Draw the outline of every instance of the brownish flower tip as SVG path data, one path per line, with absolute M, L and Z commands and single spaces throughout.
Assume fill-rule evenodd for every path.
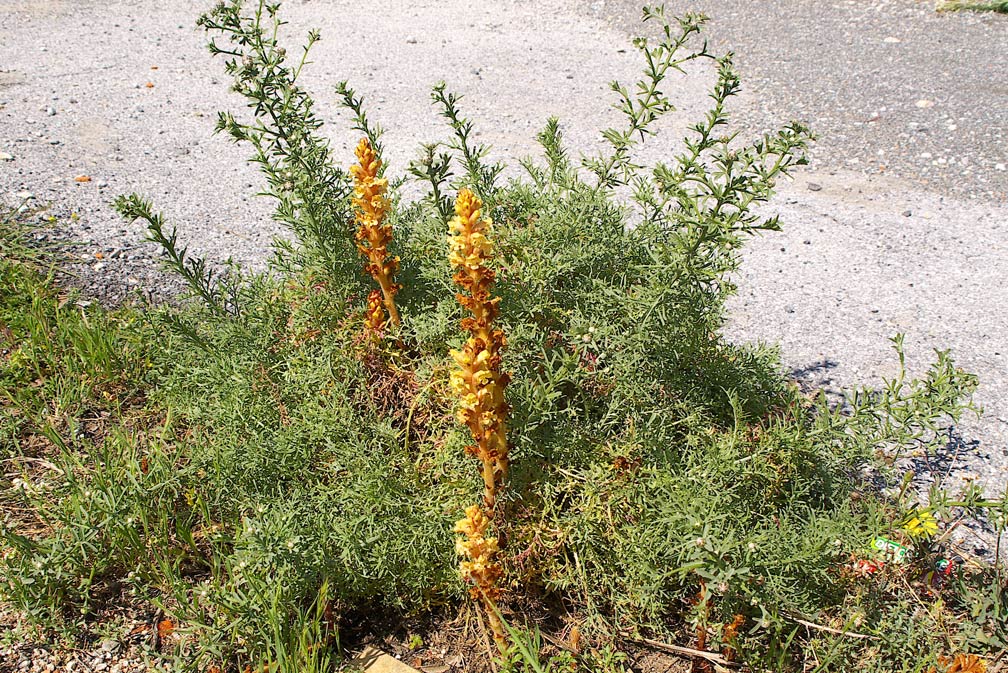
M 724 627 L 722 638 L 724 644 L 722 652 L 723 656 L 729 661 L 734 661 L 736 654 L 735 645 L 739 630 L 744 626 L 746 617 L 742 614 L 736 614 L 731 622 Z

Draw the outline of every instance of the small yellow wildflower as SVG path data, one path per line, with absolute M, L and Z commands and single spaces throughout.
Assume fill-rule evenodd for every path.
M 914 511 L 910 517 L 902 526 L 905 532 L 915 539 L 926 537 L 930 538 L 938 533 L 938 524 L 931 512 L 927 509 Z

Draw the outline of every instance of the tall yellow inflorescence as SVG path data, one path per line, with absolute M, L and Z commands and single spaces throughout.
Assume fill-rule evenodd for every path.
M 460 574 L 469 587 L 470 595 L 481 604 L 488 618 L 499 651 L 503 654 L 507 651 L 508 644 L 506 634 L 495 602 L 499 596 L 498 581 L 502 573 L 501 569 L 494 558 L 498 550 L 498 538 L 486 536 L 491 521 L 477 504 L 466 509 L 466 516 L 456 523 L 454 530 L 463 536 L 456 540 L 456 550 L 463 559 L 460 563 Z
M 488 264 L 493 249 L 488 236 L 491 220 L 482 217 L 482 201 L 467 189 L 462 189 L 458 195 L 455 207 L 456 215 L 450 223 L 450 262 L 456 270 L 454 281 L 465 292 L 457 294 L 457 300 L 472 314 L 462 320 L 462 328 L 471 334 L 462 350 L 450 352 L 459 368 L 451 373 L 451 386 L 460 399 L 456 417 L 469 428 L 476 443 L 466 450 L 481 460 L 484 485 L 484 504 L 492 518 L 495 507 L 497 491 L 506 476 L 508 467 L 506 417 L 509 410 L 504 397 L 504 389 L 510 379 L 501 369 L 501 352 L 507 343 L 503 331 L 494 328 L 493 323 L 498 314 L 499 297 L 491 297 L 489 291 L 495 276 Z
M 503 394 L 510 377 L 501 371 L 501 353 L 506 344 L 503 331 L 493 328 L 500 300 L 489 295 L 495 273 L 488 267 L 493 248 L 488 237 L 491 221 L 482 217 L 482 201 L 467 189 L 462 189 L 457 197 L 454 217 L 450 223 L 449 260 L 456 271 L 454 281 L 464 291 L 456 295 L 459 303 L 471 313 L 462 320 L 462 327 L 471 334 L 462 349 L 450 352 L 458 368 L 451 373 L 451 386 L 458 398 L 457 419 L 469 428 L 475 443 L 467 448 L 467 452 L 481 460 L 484 487 L 483 506 L 473 505 L 466 510 L 466 516 L 456 523 L 455 531 L 463 536 L 457 540 L 457 550 L 461 558 L 460 573 L 470 588 L 471 595 L 480 602 L 487 615 L 496 644 L 503 655 L 508 650 L 508 641 L 496 604 L 499 593 L 498 584 L 502 571 L 495 558 L 498 551 L 498 539 L 486 535 L 495 513 L 498 491 L 507 475 L 508 463 L 506 417 L 509 410 Z
M 399 267 L 399 257 L 389 258 L 387 248 L 392 238 L 391 226 L 384 222 L 389 209 L 389 202 L 386 195 L 387 179 L 379 177 L 381 163 L 367 138 L 362 138 L 358 144 L 355 153 L 359 164 L 351 166 L 351 172 L 355 180 L 355 188 L 352 202 L 356 212 L 356 219 L 359 226 L 356 236 L 357 248 L 369 260 L 364 269 L 378 282 L 381 289 L 384 305 L 393 324 L 398 326 L 401 322 L 394 298 L 401 287 L 394 282 L 394 277 Z M 373 308 L 369 301 L 368 314 L 369 325 L 373 323 Z

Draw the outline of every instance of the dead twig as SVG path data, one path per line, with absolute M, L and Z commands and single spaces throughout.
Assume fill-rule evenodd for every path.
M 811 629 L 858 639 L 879 640 L 876 636 L 838 629 L 815 623 L 798 617 L 793 615 L 783 615 L 792 621 Z
M 51 462 L 42 458 L 27 456 L 15 456 L 1 461 L 13 463 L 20 462 L 34 462 L 42 467 L 62 475 L 64 474 L 64 470 Z
M 733 669 L 740 669 L 741 665 L 730 661 L 718 654 L 687 647 L 670 644 L 645 638 L 633 638 L 632 641 L 641 644 L 663 651 L 684 656 L 704 659 L 724 668 Z

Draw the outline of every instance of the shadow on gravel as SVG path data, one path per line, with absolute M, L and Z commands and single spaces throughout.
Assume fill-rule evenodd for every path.
M 838 363 L 828 358 L 800 367 L 793 368 L 789 373 L 789 377 L 801 383 L 806 383 L 813 379 L 819 379 L 823 373 L 836 368 Z
M 990 460 L 990 453 L 979 439 L 963 437 L 954 426 L 947 429 L 947 441 L 932 453 L 902 458 L 897 464 L 901 469 L 913 472 L 914 476 L 911 486 L 923 503 L 929 502 L 928 491 L 935 485 L 947 490 L 951 494 L 959 494 L 964 497 L 967 491 L 977 486 L 983 489 L 983 475 L 976 475 L 975 466 L 985 464 Z M 954 533 L 950 533 L 950 548 L 993 562 L 1001 555 L 997 552 L 999 532 L 997 526 L 985 508 L 972 508 L 969 517 L 962 518 L 961 523 L 953 523 Z M 1001 547 L 1008 541 L 1002 533 Z

